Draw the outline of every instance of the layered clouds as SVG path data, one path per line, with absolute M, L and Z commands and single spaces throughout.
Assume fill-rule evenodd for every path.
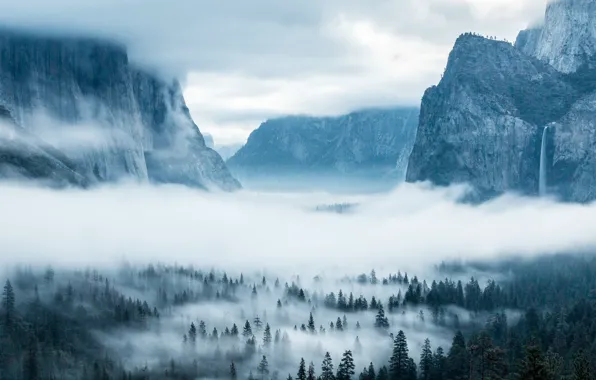
M 125 260 L 135 263 L 161 262 L 244 271 L 272 271 L 309 278 L 315 275 L 357 273 L 375 268 L 380 274 L 406 270 L 418 273 L 444 260 L 497 258 L 511 255 L 532 256 L 545 253 L 593 250 L 596 245 L 596 236 L 593 227 L 596 223 L 595 205 L 560 204 L 548 199 L 526 199 L 508 195 L 478 206 L 457 203 L 463 190 L 459 188 L 432 189 L 419 185 L 406 184 L 385 195 L 340 196 L 321 193 L 303 194 L 271 194 L 244 192 L 229 194 L 205 193 L 177 187 L 144 187 L 123 185 L 86 191 L 59 191 L 3 185 L 0 189 L 3 211 L 0 215 L 0 264 L 9 266 L 20 264 L 69 266 L 104 265 L 112 266 Z M 357 203 L 353 213 L 338 214 L 313 211 L 318 204 Z
M 212 133 L 217 141 L 225 143 L 242 140 L 265 118 L 287 113 L 336 114 L 363 107 L 418 103 L 425 88 L 438 81 L 454 39 L 466 30 L 513 40 L 518 30 L 540 16 L 544 8 L 544 0 L 333 0 L 321 1 L 309 0 L 291 3 L 268 0 L 215 2 L 204 0 L 101 0 L 80 1 L 76 0 L 26 0 L 20 1 L 0 0 L 0 25 L 60 33 L 69 32 L 118 39 L 127 44 L 133 60 L 165 74 L 186 78 L 186 96 L 193 115 L 202 130 Z

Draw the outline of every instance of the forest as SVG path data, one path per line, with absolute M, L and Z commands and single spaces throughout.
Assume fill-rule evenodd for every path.
M 399 272 L 382 274 L 374 270 L 338 277 L 321 275 L 310 279 L 266 273 L 237 273 L 157 263 L 141 267 L 125 263 L 114 269 L 85 268 L 78 270 L 54 268 L 17 267 L 4 280 L 0 310 L 0 380 L 69 379 L 182 379 L 317 380 L 496 380 L 500 379 L 593 380 L 596 367 L 596 257 L 588 255 L 551 255 L 530 259 L 506 259 L 488 262 L 442 263 L 423 276 Z

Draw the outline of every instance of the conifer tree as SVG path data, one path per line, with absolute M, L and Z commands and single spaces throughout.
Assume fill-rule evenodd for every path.
M 339 365 L 338 366 L 336 378 L 338 380 L 350 380 L 355 373 L 355 367 L 353 358 L 351 350 L 346 350 L 343 355 Z
M 377 379 L 376 378 L 376 375 L 373 363 L 371 362 L 368 367 L 368 379 L 373 380 Z
M 316 380 L 315 367 L 313 362 L 310 362 L 307 375 L 307 380 Z
M 251 326 L 249 321 L 247 320 L 246 319 L 245 325 L 243 329 L 243 333 L 242 334 L 244 338 L 248 338 L 252 336 L 253 335 Z
M 308 322 L 308 331 L 312 334 L 314 334 L 316 331 L 316 329 L 313 316 L 311 311 Z
M 573 375 L 572 380 L 592 380 L 590 368 L 590 363 L 586 355 L 582 349 L 576 355 L 573 364 Z
M 548 379 L 549 375 L 547 367 L 541 351 L 540 347 L 534 344 L 530 344 L 526 349 L 525 356 L 521 364 L 521 368 L 519 374 L 520 380 L 541 380 Z
M 232 380 L 236 380 L 237 378 L 237 373 L 235 365 L 233 361 L 232 360 L 230 367 L 230 379 Z
M 259 317 L 260 316 L 256 316 L 254 319 L 253 324 L 254 322 L 255 332 L 258 333 L 262 330 L 263 323 Z
M 378 310 L 378 312 L 375 318 L 375 327 L 379 329 L 387 330 L 390 327 L 388 319 L 385 315 L 384 309 L 382 305 L 379 305 Z
M 406 379 L 409 372 L 408 370 L 410 365 L 409 361 L 408 352 L 408 347 L 406 338 L 403 330 L 400 330 L 395 338 L 394 343 L 393 351 L 389 363 L 390 363 L 389 370 L 390 378 L 393 380 L 399 380 Z
M 2 295 L 2 308 L 4 312 L 3 321 L 6 328 L 10 328 L 13 323 L 15 312 L 15 296 L 13 288 L 9 280 L 6 280 Z
M 431 380 L 445 380 L 446 364 L 446 358 L 444 354 L 444 351 L 442 347 L 438 347 L 435 352 L 433 356 L 433 369 L 431 375 Z
M 343 331 L 343 327 L 341 319 L 338 317 L 336 322 L 335 327 L 337 331 Z
M 322 363 L 320 380 L 333 380 L 335 379 L 333 366 L 332 359 L 329 352 L 326 352 L 325 356 Z
M 431 380 L 431 374 L 433 367 L 433 354 L 431 348 L 430 341 L 427 337 L 424 342 L 421 353 L 420 358 L 420 380 Z
M 389 380 L 389 372 L 386 366 L 382 366 L 379 370 L 377 374 L 376 380 Z
M 197 336 L 197 331 L 194 322 L 192 322 L 190 327 L 189 330 L 188 335 L 190 342 L 193 346 L 196 344 Z
M 452 344 L 447 357 L 446 370 L 446 378 L 450 380 L 467 380 L 469 376 L 469 357 L 464 337 L 461 332 L 457 332 L 453 339 Z
M 267 322 L 264 332 L 263 339 L 263 346 L 266 347 L 270 347 L 272 340 L 272 336 L 270 326 Z
M 261 362 L 259 364 L 257 369 L 259 373 L 261 376 L 261 380 L 264 380 L 265 378 L 269 373 L 269 367 L 267 359 L 265 355 L 263 355 L 262 358 Z
M 205 323 L 202 319 L 199 323 L 198 331 L 198 335 L 203 339 L 205 339 L 207 336 L 206 324 Z
M 304 358 L 301 358 L 301 359 L 298 372 L 297 373 L 297 380 L 306 380 L 307 376 L 306 370 L 306 366 Z

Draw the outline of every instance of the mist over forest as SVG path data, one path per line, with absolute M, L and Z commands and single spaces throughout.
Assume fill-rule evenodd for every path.
M 326 193 L 207 193 L 174 186 L 151 187 L 125 184 L 89 190 L 58 190 L 14 184 L 1 186 L 0 194 L 11 201 L 0 216 L 3 272 L 0 372 L 6 379 L 187 379 L 204 378 L 255 379 L 429 379 L 433 380 L 530 378 L 521 376 L 542 362 L 547 378 L 558 379 L 594 365 L 590 343 L 596 336 L 592 321 L 596 311 L 596 258 L 592 255 L 595 237 L 580 227 L 593 225 L 593 205 L 560 204 L 554 199 L 532 199 L 511 194 L 480 205 L 466 203 L 466 187 L 437 188 L 427 185 L 402 185 L 387 194 L 337 195 Z M 564 220 L 583 222 L 565 229 Z

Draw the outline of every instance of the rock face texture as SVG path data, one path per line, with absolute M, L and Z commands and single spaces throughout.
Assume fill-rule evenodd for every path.
M 239 178 L 246 176 L 274 176 L 281 173 L 290 174 L 306 174 L 330 176 L 361 177 L 379 178 L 396 172 L 403 178 L 407 161 L 403 157 L 407 157 L 411 151 L 416 133 L 419 110 L 415 108 L 395 108 L 393 109 L 375 109 L 356 112 L 337 117 L 318 117 L 292 116 L 269 120 L 265 122 L 251 134 L 247 142 L 227 163 L 234 174 L 238 173 Z
M 161 183 L 173 183 L 209 189 L 233 190 L 239 188 L 239 184 L 230 174 L 220 156 L 214 151 L 206 147 L 204 139 L 192 120 L 177 82 L 169 83 L 129 63 L 126 50 L 117 44 L 89 39 L 41 37 L 25 33 L 1 30 L 0 35 L 0 105 L 20 130 L 60 152 L 71 163 L 70 167 L 89 184 L 131 179 Z M 66 182 L 78 185 L 78 182 L 64 178 Z
M 549 64 L 562 73 L 574 73 L 583 65 L 589 62 L 596 53 L 596 2 L 592 0 L 559 0 L 548 3 L 543 26 L 523 31 L 518 38 L 516 45 L 527 54 L 535 57 Z
M 566 200 L 584 202 L 596 199 L 596 122 L 596 69 L 594 56 L 596 43 L 596 0 L 563 0 L 548 5 L 544 26 L 523 31 L 518 36 L 515 47 L 505 42 L 490 40 L 470 34 L 462 35 L 456 42 L 440 84 L 427 90 L 423 98 L 417 139 L 409 163 L 407 178 L 410 182 L 428 180 L 441 185 L 465 182 L 471 184 L 485 197 L 512 190 L 527 194 L 538 194 L 542 133 L 547 126 L 546 177 L 548 192 Z
M 428 89 L 423 97 L 417 138 L 410 160 L 407 176 L 408 181 L 428 180 L 441 185 L 456 183 L 472 183 L 480 192 L 499 193 L 509 189 L 532 193 L 537 191 L 540 145 L 542 126 L 563 116 L 578 95 L 575 89 L 565 81 L 564 76 L 548 65 L 523 53 L 506 42 L 490 40 L 469 34 L 459 37 L 450 55 L 445 73 L 439 85 Z

